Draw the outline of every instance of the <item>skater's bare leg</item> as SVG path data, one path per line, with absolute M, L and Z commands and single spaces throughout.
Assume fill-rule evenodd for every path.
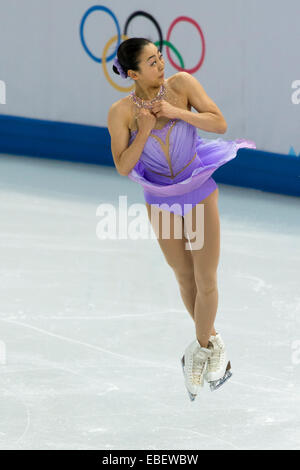
M 214 323 L 217 311 L 218 303 L 217 270 L 220 253 L 220 224 L 218 206 L 218 195 L 219 191 L 217 187 L 206 199 L 202 200 L 199 204 L 204 204 L 204 244 L 201 249 L 193 248 L 193 241 L 197 236 L 200 240 L 200 235 L 199 231 L 203 229 L 202 221 L 199 222 L 199 216 L 196 217 L 196 206 L 184 216 L 184 222 L 187 233 L 191 234 L 191 253 L 194 264 L 194 273 L 197 290 L 194 311 L 194 317 L 197 339 L 202 347 L 207 347 L 210 335 L 215 335 Z M 198 235 L 193 239 L 191 230 Z M 198 228 L 196 223 L 198 218 Z
M 181 297 L 185 306 L 193 319 L 194 317 L 194 309 L 197 290 L 194 275 L 193 261 L 190 249 L 186 249 L 186 245 L 188 241 L 184 236 L 183 217 L 181 216 L 157 207 L 146 203 L 149 218 L 155 234 L 166 261 L 173 271 L 178 282 L 180 291 Z M 162 238 L 162 228 L 163 230 L 162 217 L 163 213 L 167 224 L 169 222 L 170 232 L 169 238 Z M 182 234 L 180 238 L 175 238 L 176 231 Z M 153 216 L 151 221 L 151 206 Z

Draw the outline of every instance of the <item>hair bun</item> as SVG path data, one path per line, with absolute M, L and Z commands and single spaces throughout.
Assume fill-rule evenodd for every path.
M 120 75 L 120 74 L 116 66 L 114 65 L 113 64 L 112 69 L 116 74 Z
M 126 72 L 125 73 L 120 63 L 119 62 L 118 58 L 116 57 L 114 60 L 113 65 L 117 70 L 119 74 L 120 76 L 121 74 L 121 77 L 125 79 L 128 76 Z

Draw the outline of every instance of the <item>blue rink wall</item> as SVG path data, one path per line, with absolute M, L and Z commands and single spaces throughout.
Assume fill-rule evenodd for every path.
M 60 122 L 4 115 L 0 115 L 0 153 L 53 159 L 110 166 L 114 166 L 110 145 L 110 136 L 107 128 L 103 127 Z M 216 182 L 256 189 L 294 196 L 300 196 L 300 156 L 291 154 L 286 155 L 250 149 L 241 149 L 237 152 L 239 156 L 217 170 L 212 175 Z

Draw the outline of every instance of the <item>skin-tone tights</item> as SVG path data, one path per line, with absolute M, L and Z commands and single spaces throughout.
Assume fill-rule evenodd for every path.
M 202 347 L 207 347 L 210 336 L 217 334 L 214 325 L 218 304 L 217 270 L 220 254 L 220 223 L 218 205 L 219 191 L 217 187 L 210 195 L 195 206 L 183 216 L 159 208 L 153 205 L 146 204 L 149 219 L 167 263 L 172 269 L 178 282 L 180 293 L 184 304 L 194 321 L 198 341 Z M 169 224 L 167 232 L 163 231 L 164 224 Z M 182 233 L 181 237 L 175 234 Z M 201 211 L 204 216 L 200 217 Z M 203 239 L 203 243 L 198 242 Z

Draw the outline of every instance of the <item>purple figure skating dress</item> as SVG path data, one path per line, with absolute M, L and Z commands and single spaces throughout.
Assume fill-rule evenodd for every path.
M 217 188 L 217 184 L 211 176 L 216 169 L 236 157 L 239 148 L 257 148 L 252 140 L 239 139 L 228 141 L 221 138 L 213 139 L 206 139 L 198 136 L 196 127 L 180 119 L 170 119 L 162 129 L 153 129 L 146 142 L 140 158 L 128 175 L 130 179 L 138 183 L 143 187 L 145 201 L 170 212 L 181 215 L 185 215 L 197 204 Z M 131 131 L 130 145 L 138 131 Z

